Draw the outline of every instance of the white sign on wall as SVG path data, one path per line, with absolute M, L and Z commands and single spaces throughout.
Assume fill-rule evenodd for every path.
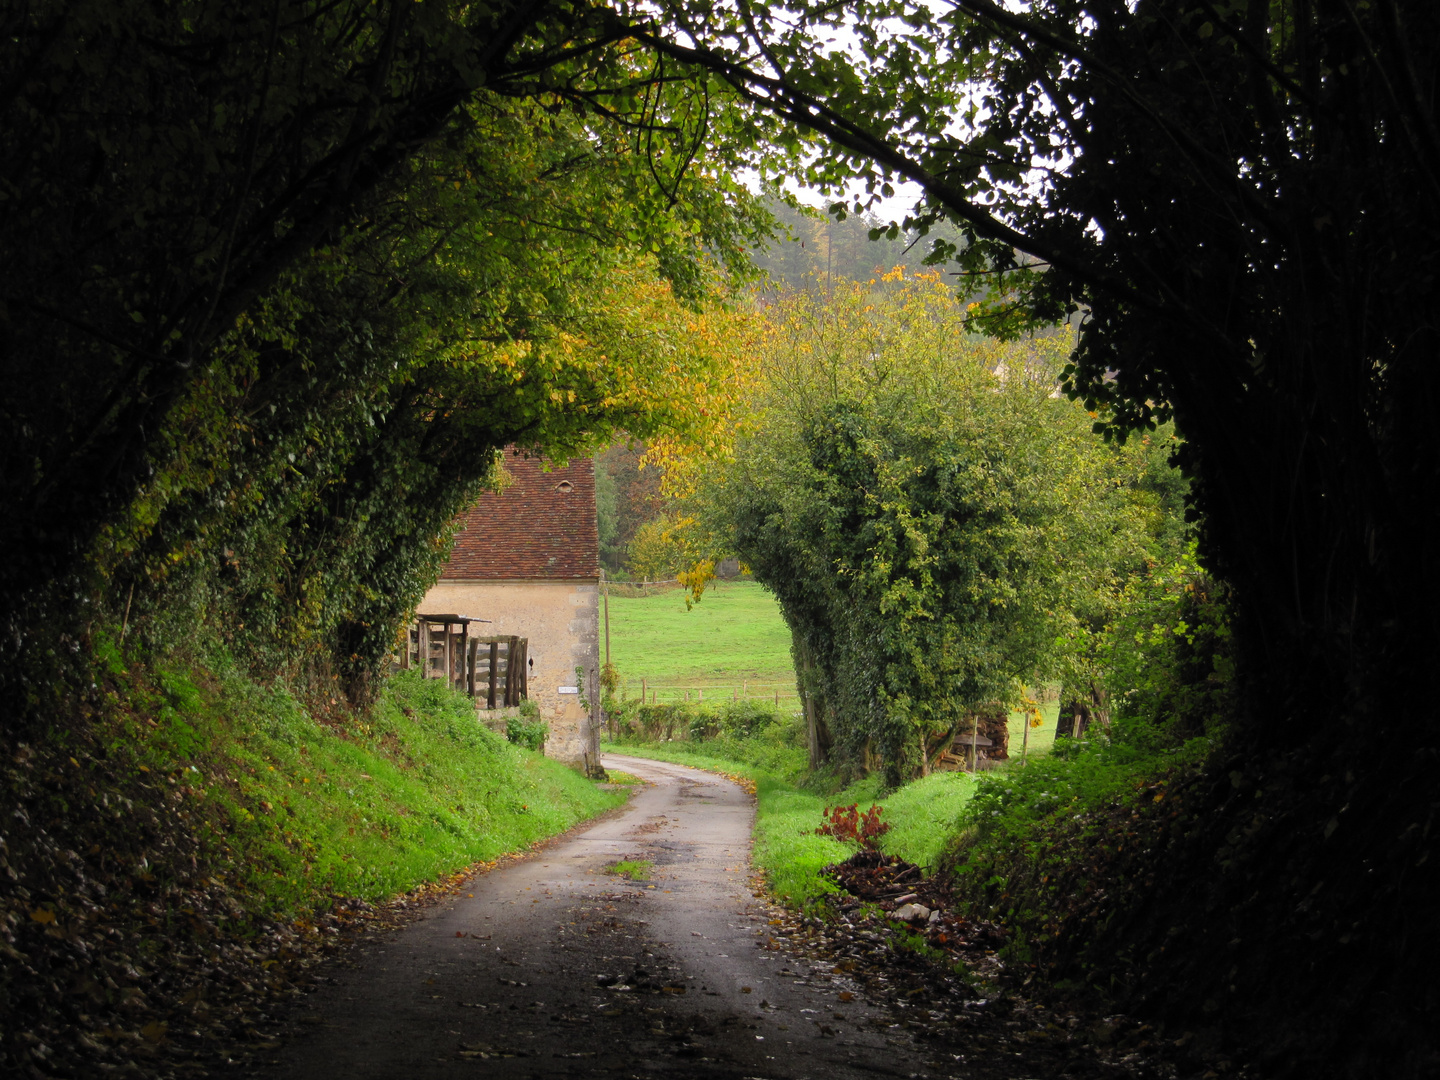
M 560 694 L 579 694 L 579 686 L 559 686 L 556 691 Z

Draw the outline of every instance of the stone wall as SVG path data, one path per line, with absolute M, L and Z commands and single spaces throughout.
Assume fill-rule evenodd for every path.
M 576 667 L 589 671 L 599 668 L 598 582 L 591 580 L 557 580 L 467 581 L 446 579 L 428 592 L 419 611 L 448 613 L 493 620 L 487 624 L 471 624 L 471 634 L 477 637 L 515 635 L 528 639 L 528 691 L 551 730 L 545 749 L 546 756 L 572 763 L 582 763 L 589 734 L 589 717 L 580 706 L 580 694 L 560 694 L 560 687 L 577 687 Z

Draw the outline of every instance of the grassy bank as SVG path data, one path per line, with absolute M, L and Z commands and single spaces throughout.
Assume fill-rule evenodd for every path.
M 334 895 L 380 900 L 465 866 L 523 848 L 625 800 L 621 793 L 600 790 L 574 770 L 511 744 L 477 721 L 471 701 L 442 684 L 404 671 L 391 679 L 368 715 L 316 716 L 280 686 L 262 687 L 224 663 L 204 672 L 175 668 L 158 670 L 153 681 L 132 677 L 117 661 L 113 675 L 128 684 L 126 719 L 115 734 L 133 749 L 137 769 L 212 810 L 225 823 L 227 848 L 257 909 L 286 914 L 309 910 Z
M 873 776 L 838 789 L 826 790 L 822 778 L 806 778 L 802 731 L 797 725 L 777 723 L 748 738 L 721 738 L 699 742 L 676 741 L 665 743 L 626 742 L 606 744 L 614 752 L 688 765 L 750 779 L 756 786 L 757 814 L 753 860 L 776 896 L 798 907 L 807 907 L 835 888 L 820 874 L 824 867 L 853 855 L 855 847 L 815 833 L 826 807 L 855 803 L 864 808 L 878 802 L 891 829 L 879 839 L 880 849 L 925 866 L 935 866 L 954 833 L 962 811 L 974 792 L 974 777 L 964 773 L 940 773 L 915 781 L 881 799 L 879 776 Z
M 101 1068 L 138 1076 L 172 1075 L 205 1059 L 216 1067 L 245 1058 L 236 1033 L 268 1028 L 272 1003 L 305 992 L 308 966 L 347 930 L 386 925 L 391 917 L 368 903 L 457 885 L 464 870 L 540 840 L 625 800 L 625 792 L 601 789 L 567 767 L 511 745 L 478 723 L 470 703 L 439 684 L 405 675 L 388 682 L 374 708 L 358 712 L 322 695 L 307 709 L 279 684 L 261 685 L 221 658 L 142 659 L 106 647 L 99 653 L 108 669 L 92 693 L 39 738 L 0 745 L 0 955 L 0 1074 L 89 1075 Z
M 744 776 L 756 784 L 757 818 L 753 858 L 777 898 L 806 909 L 834 887 L 820 875 L 825 866 L 852 855 L 854 847 L 814 833 L 826 806 L 878 803 L 891 830 L 878 839 L 880 849 L 949 876 L 971 916 L 999 920 L 1012 932 L 1006 955 L 1011 960 L 1047 969 L 1064 961 L 1120 897 L 1129 903 L 1157 885 L 1151 853 L 1187 834 L 1197 825 L 1185 796 L 1212 748 L 1209 739 L 1198 739 L 1179 747 L 1154 747 L 1131 739 L 1122 725 L 1113 738 L 1071 742 L 1060 752 L 1033 756 L 1029 764 L 983 774 L 937 773 L 882 796 L 880 776 L 871 776 L 837 790 L 820 775 L 806 775 L 800 727 L 778 723 L 747 738 L 610 744 L 618 752 Z M 777 754 L 776 743 L 788 743 L 788 754 Z

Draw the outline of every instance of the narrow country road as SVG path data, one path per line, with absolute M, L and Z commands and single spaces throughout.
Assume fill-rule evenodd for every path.
M 586 1077 L 753 1077 L 827 1080 L 936 1073 L 920 1050 L 832 966 L 763 947 L 770 915 L 747 888 L 753 802 L 735 783 L 695 769 L 612 755 L 604 763 L 650 780 L 624 811 L 528 859 L 477 877 L 463 896 L 447 901 L 341 970 L 302 1005 L 305 1034 L 282 1047 L 251 1076 L 269 1078 Z M 654 862 L 650 881 L 632 882 L 605 873 L 605 867 L 625 858 Z

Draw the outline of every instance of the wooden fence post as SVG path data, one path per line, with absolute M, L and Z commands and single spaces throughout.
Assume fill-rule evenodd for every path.
M 498 666 L 498 640 L 491 640 L 489 644 L 489 665 L 487 709 L 492 710 L 496 708 L 496 697 Z
M 512 707 L 518 704 L 518 691 L 517 682 L 518 672 L 515 662 L 519 649 L 518 650 L 519 637 L 511 635 L 508 639 L 506 666 L 505 699 L 505 707 Z
M 588 674 L 590 715 L 589 720 L 589 730 L 587 734 L 585 756 L 587 774 L 591 779 L 603 780 L 608 777 L 600 760 L 599 739 L 600 717 L 600 684 L 598 668 L 591 668 Z
M 608 579 L 603 567 L 600 572 L 601 580 L 604 628 L 605 660 L 605 665 L 609 666 L 611 662 L 608 608 Z
M 461 626 L 460 656 L 461 668 L 460 681 L 462 690 L 473 698 L 473 672 L 472 668 L 473 654 L 470 649 L 470 643 L 468 631 L 469 622 L 463 622 Z

